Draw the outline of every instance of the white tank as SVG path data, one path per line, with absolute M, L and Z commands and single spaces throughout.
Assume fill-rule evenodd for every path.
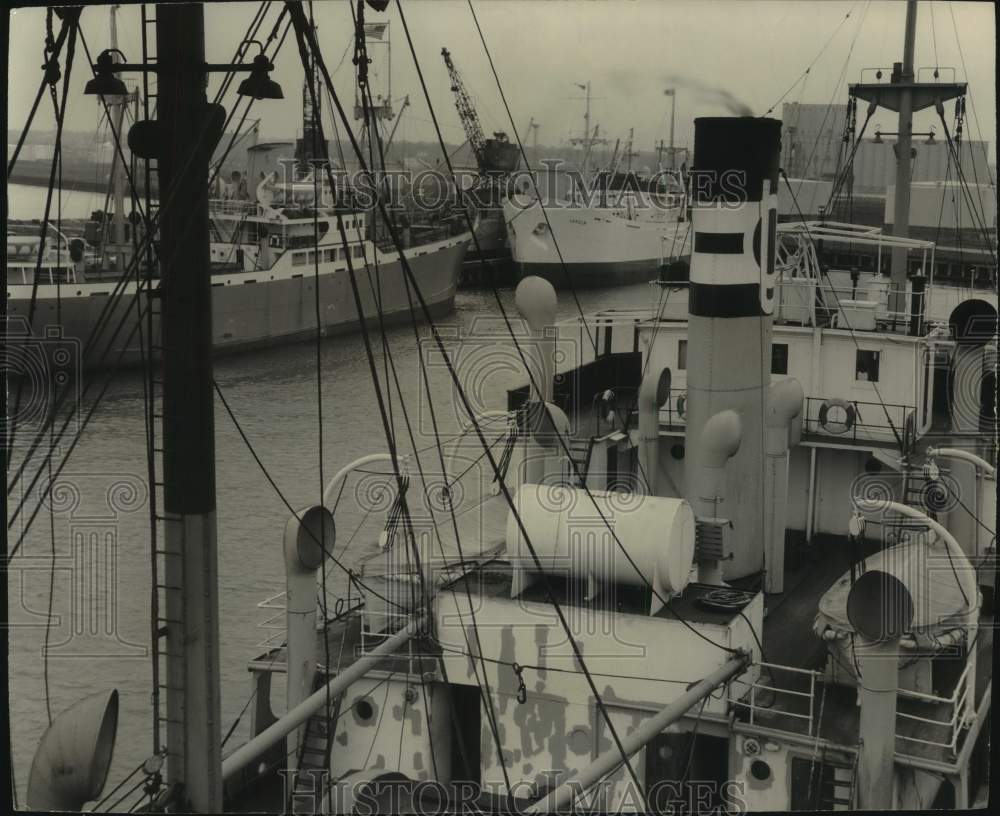
M 652 585 L 662 600 L 683 591 L 688 582 L 695 548 L 695 517 L 687 500 L 617 492 L 587 490 L 561 485 L 524 484 L 515 495 L 515 505 L 543 569 L 552 574 L 594 581 L 637 586 Z M 521 580 L 516 582 L 511 593 L 517 595 L 538 571 L 512 511 L 508 516 L 506 536 L 507 555 L 520 572 Z M 663 604 L 654 596 L 652 603 L 654 612 Z M 605 518 L 615 532 L 621 548 L 609 531 Z M 627 552 L 634 566 L 620 549 Z

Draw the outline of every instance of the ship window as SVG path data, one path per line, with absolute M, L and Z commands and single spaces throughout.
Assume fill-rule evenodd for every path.
M 353 247 L 353 256 L 356 258 L 364 256 L 364 250 L 363 246 L 359 244 Z
M 331 249 L 325 249 L 324 252 L 324 262 L 332 262 L 335 258 L 335 250 Z
M 316 254 L 315 250 L 310 250 L 308 253 L 308 261 L 310 264 L 314 264 L 316 260 Z
M 860 349 L 856 351 L 856 380 L 860 381 L 879 382 L 879 365 L 880 351 L 864 350 Z
M 771 374 L 788 375 L 788 348 L 787 344 L 779 344 L 775 343 L 772 348 Z
M 686 370 L 687 340 L 681 339 L 678 343 L 678 358 L 677 367 L 681 370 Z
M 297 252 L 292 254 L 292 266 L 301 266 L 305 265 L 306 261 L 306 253 Z
M 340 248 L 338 251 L 338 255 L 340 260 L 346 260 L 347 256 L 347 252 L 345 248 Z

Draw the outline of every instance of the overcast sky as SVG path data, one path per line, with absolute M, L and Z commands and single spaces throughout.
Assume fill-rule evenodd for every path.
M 695 116 L 728 114 L 727 95 L 760 116 L 797 82 L 784 100 L 826 104 L 846 101 L 846 83 L 859 81 L 861 68 L 890 65 L 901 58 L 905 3 L 894 0 L 875 2 L 724 0 L 475 0 L 474 4 L 521 137 L 531 116 L 540 122 L 539 142 L 554 145 L 581 131 L 584 103 L 576 83 L 593 82 L 593 120 L 612 140 L 635 127 L 636 146 L 650 150 L 658 139 L 668 139 L 670 102 L 663 89 L 676 86 L 676 144 L 691 143 Z M 433 105 L 450 143 L 463 140 L 440 50 L 448 47 L 473 96 L 485 129 L 511 129 L 466 0 L 402 0 Z M 917 23 L 916 66 L 954 66 L 959 79 L 967 79 L 983 137 L 995 146 L 995 21 L 991 2 L 920 2 Z M 45 12 L 40 8 L 13 11 L 8 96 L 10 128 L 23 126 L 39 79 Z M 412 105 L 403 118 L 397 139 L 433 139 L 433 131 L 394 1 L 385 15 L 367 10 L 367 21 L 390 21 L 393 100 L 409 94 Z M 254 103 L 263 138 L 291 137 L 300 126 L 302 69 L 291 33 L 276 60 L 275 78 L 284 86 L 285 100 Z M 314 4 L 322 50 L 346 105 L 352 104 L 351 21 L 347 0 L 325 0 Z M 208 4 L 206 15 L 208 60 L 227 62 L 260 4 L 242 3 Z M 99 116 L 95 99 L 81 95 L 86 72 L 79 60 L 73 72 L 79 92 L 70 96 L 67 126 L 74 131 L 94 131 Z M 119 45 L 131 62 L 140 60 L 139 7 L 126 5 L 119 13 Z M 86 9 L 81 24 L 93 53 L 109 45 L 109 7 L 93 6 Z M 377 73 L 372 90 L 384 93 L 383 49 L 372 48 Z M 895 130 L 894 114 L 881 110 L 872 121 L 888 131 Z M 262 33 L 269 31 L 282 3 L 273 2 Z M 49 105 L 37 125 L 45 130 L 54 123 Z M 966 124 L 966 137 L 980 135 L 974 120 Z M 918 129 L 937 119 L 933 114 L 917 121 Z M 803 81 L 803 71 L 817 60 Z

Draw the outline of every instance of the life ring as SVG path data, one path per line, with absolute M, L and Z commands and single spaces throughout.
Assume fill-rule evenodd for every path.
M 676 404 L 676 408 L 678 415 L 681 419 L 686 419 L 686 396 L 682 394 L 683 395 L 678 396 Z
M 856 418 L 856 410 L 853 404 L 841 399 L 831 399 L 824 402 L 820 409 L 818 418 L 820 427 L 830 433 L 839 435 L 848 432 L 854 425 Z M 838 408 L 842 410 L 845 416 L 842 420 L 831 420 L 829 416 L 830 408 Z

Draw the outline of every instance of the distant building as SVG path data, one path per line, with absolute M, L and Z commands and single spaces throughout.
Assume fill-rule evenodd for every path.
M 842 149 L 847 113 L 847 105 L 785 103 L 782 107 L 782 140 L 781 165 L 789 178 L 833 179 L 837 172 L 839 155 Z
M 783 129 L 782 166 L 790 179 L 833 180 L 848 157 L 847 146 L 843 141 L 847 112 L 847 105 L 784 103 L 782 110 Z M 885 195 L 887 186 L 895 182 L 895 138 L 866 135 L 858 147 L 853 160 L 852 187 L 854 193 Z M 913 153 L 912 176 L 914 182 L 931 182 L 957 179 L 957 173 L 946 141 L 942 138 L 915 137 L 912 144 Z M 989 150 L 987 142 L 964 140 L 959 147 L 959 156 L 966 181 L 970 184 L 995 184 L 995 174 L 988 162 Z

